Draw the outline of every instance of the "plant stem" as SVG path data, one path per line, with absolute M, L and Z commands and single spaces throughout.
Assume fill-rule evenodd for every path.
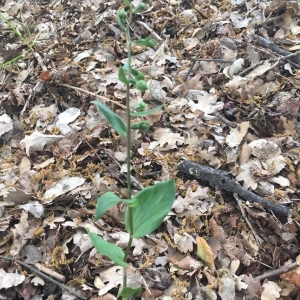
M 130 128 L 131 124 L 130 105 L 130 83 L 126 83 L 126 105 L 127 127 L 127 137 L 126 141 L 127 153 L 127 190 L 128 188 L 127 196 L 130 200 L 132 196 L 131 185 L 131 161 L 130 157 L 131 143 L 131 132 Z M 130 13 L 127 24 L 126 29 L 127 49 L 128 53 L 127 66 L 128 70 L 127 77 L 128 81 L 131 77 L 131 45 L 130 26 L 132 19 L 132 9 L 130 6 Z M 126 249 L 124 257 L 124 261 L 126 262 L 131 246 L 133 238 L 132 239 L 133 229 L 133 219 L 132 208 L 128 206 L 127 209 L 128 209 L 129 229 L 129 234 L 130 238 Z M 127 273 L 126 268 L 123 268 L 123 287 L 127 287 Z

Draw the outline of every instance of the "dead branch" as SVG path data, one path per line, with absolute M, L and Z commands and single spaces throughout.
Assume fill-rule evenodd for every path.
M 295 262 L 287 265 L 285 265 L 283 266 L 278 269 L 273 270 L 266 272 L 261 275 L 255 277 L 254 280 L 263 280 L 263 279 L 272 277 L 277 276 L 292 270 L 300 266 L 299 265 L 297 262 Z
M 185 160 L 178 167 L 179 171 L 193 176 L 198 179 L 204 180 L 209 182 L 209 184 L 217 189 L 223 190 L 238 194 L 239 196 L 248 201 L 260 204 L 263 208 L 273 213 L 278 216 L 283 217 L 287 217 L 291 214 L 292 210 L 282 205 L 278 205 L 244 188 L 237 182 L 229 177 L 225 171 L 218 170 L 189 161 Z
M 80 293 L 69 287 L 53 279 L 45 274 L 41 272 L 35 268 L 19 260 L 16 260 L 10 257 L 0 255 L 0 259 L 3 259 L 9 261 L 14 261 L 24 267 L 28 269 L 32 272 L 36 274 L 38 276 L 57 285 L 61 288 L 66 290 L 77 297 L 81 299 L 87 299 L 86 297 L 81 295 Z
M 126 106 L 118 102 L 97 94 L 84 89 L 67 84 L 60 84 L 58 85 L 63 86 L 67 88 L 79 91 L 92 96 L 98 99 L 102 100 L 106 102 L 110 102 L 115 104 L 124 109 L 126 109 Z
M 154 38 L 160 42 L 164 41 L 163 40 L 157 33 L 146 24 L 144 22 L 140 21 L 137 20 L 136 22 L 141 25 L 149 31 Z
M 278 46 L 270 41 L 262 37 L 258 37 L 257 41 L 257 45 L 258 45 L 264 48 L 269 49 L 278 54 L 284 57 L 283 58 L 283 59 L 287 59 L 299 65 L 300 63 L 300 57 L 299 53 L 293 53 L 289 51 L 283 49 Z

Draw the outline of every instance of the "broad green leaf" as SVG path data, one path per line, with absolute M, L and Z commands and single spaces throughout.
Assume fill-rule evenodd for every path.
M 107 107 L 105 105 L 98 101 L 94 101 L 90 102 L 97 106 L 109 122 L 116 131 L 122 136 L 126 136 L 127 132 L 127 129 L 125 124 L 122 118 L 118 115 L 112 111 Z
M 118 78 L 122 83 L 127 84 L 128 84 L 128 79 L 127 81 L 126 75 L 122 66 L 120 66 L 119 69 L 118 74 Z
M 133 116 L 144 116 L 149 115 L 161 109 L 162 107 L 162 105 L 161 105 L 159 106 L 158 106 L 152 109 L 147 111 L 135 112 L 131 112 L 130 115 Z
M 96 207 L 96 211 L 94 220 L 96 221 L 100 218 L 101 218 L 103 214 L 105 214 L 108 209 L 113 206 L 116 205 L 123 200 L 113 193 L 111 192 L 107 192 L 98 198 Z
M 122 199 L 123 202 L 130 207 L 134 207 L 138 205 L 139 201 L 139 199 L 135 198 L 131 199 Z
M 133 228 L 132 237 L 137 238 L 142 237 L 154 231 L 159 226 L 171 209 L 174 201 L 175 197 L 176 188 L 174 179 L 167 181 L 158 183 L 153 186 L 148 187 L 144 189 L 134 196 L 135 199 L 139 199 L 139 203 L 136 207 L 132 207 L 133 224 Z M 125 216 L 125 225 L 128 232 L 130 227 L 129 224 L 129 218 L 128 207 Z
M 131 4 L 129 0 L 124 0 L 124 3 L 128 6 L 132 5 Z
M 157 45 L 157 42 L 151 37 L 149 37 L 145 39 L 141 39 L 134 41 L 134 43 L 140 46 L 142 46 L 153 47 Z
M 127 300 L 131 297 L 133 296 L 137 296 L 142 292 L 142 288 L 141 287 L 135 288 L 125 287 L 118 293 L 117 298 L 122 297 L 123 300 Z
M 123 267 L 127 267 L 128 264 L 124 261 L 125 254 L 121 248 L 104 240 L 99 236 L 96 233 L 92 232 L 87 228 L 87 231 L 90 238 L 94 246 L 97 250 L 100 253 L 108 257 L 117 264 Z

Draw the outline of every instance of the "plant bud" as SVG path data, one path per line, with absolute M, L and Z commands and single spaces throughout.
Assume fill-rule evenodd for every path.
M 136 44 L 140 46 L 153 47 L 157 45 L 156 39 L 155 41 L 152 37 L 149 37 L 145 39 L 140 39 L 135 41 L 135 45 Z
M 142 122 L 132 124 L 131 127 L 131 129 L 140 130 L 142 132 L 144 132 L 148 130 L 151 126 L 149 122 L 145 121 L 140 121 Z
M 127 18 L 127 14 L 124 8 L 120 8 L 122 9 L 119 9 L 117 14 L 120 19 L 125 20 Z
M 145 111 L 147 107 L 147 104 L 146 103 L 142 101 L 143 102 L 140 102 L 136 104 L 135 103 L 134 109 L 135 111 L 140 112 Z
M 134 13 L 140 13 L 146 10 L 147 6 L 147 4 L 143 2 L 140 2 L 133 10 Z
M 132 68 L 131 72 L 137 81 L 138 80 L 144 80 L 144 74 L 141 72 L 137 70 L 133 69 Z
M 125 30 L 125 22 L 127 17 L 127 13 L 125 11 L 123 7 L 122 9 L 118 10 L 117 16 L 118 22 L 118 23 L 123 30 Z
M 148 85 L 147 84 L 144 80 L 137 80 L 135 84 L 135 86 L 138 90 L 142 91 L 146 91 L 148 89 Z

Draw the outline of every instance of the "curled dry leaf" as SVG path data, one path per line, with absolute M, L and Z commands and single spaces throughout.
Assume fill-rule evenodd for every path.
M 289 283 L 294 284 L 298 287 L 300 287 L 300 267 L 299 267 L 294 270 L 281 274 L 280 277 L 282 279 L 289 282 Z

